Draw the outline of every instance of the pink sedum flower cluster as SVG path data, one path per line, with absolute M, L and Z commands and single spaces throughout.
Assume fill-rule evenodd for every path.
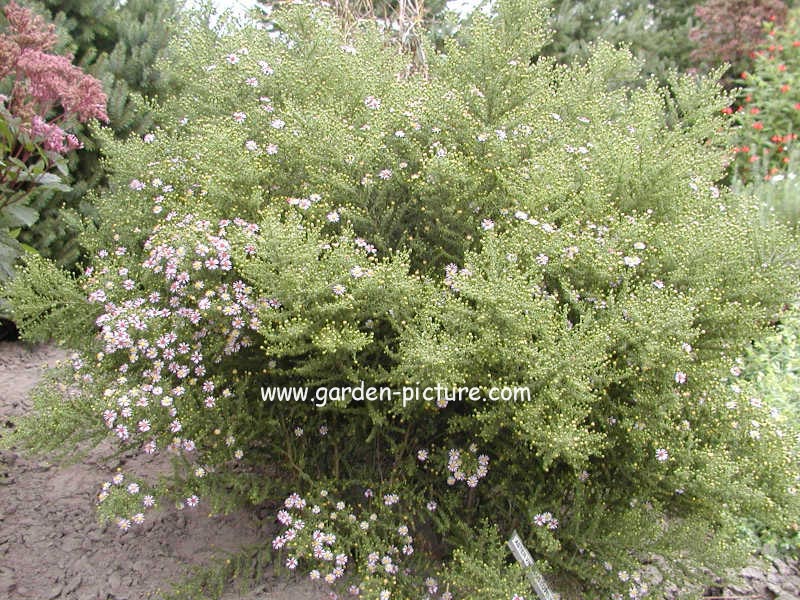
M 100 81 L 84 72 L 72 63 L 72 55 L 63 56 L 51 53 L 57 41 L 53 24 L 47 25 L 43 18 L 12 1 L 5 6 L 4 13 L 9 26 L 0 36 L 0 78 L 11 78 L 13 82 L 11 94 L 3 100 L 9 113 L 21 120 L 23 128 L 48 151 L 63 154 L 81 146 L 76 137 L 68 132 L 69 124 L 77 122 L 87 122 L 93 119 L 108 122 L 106 111 L 107 98 Z

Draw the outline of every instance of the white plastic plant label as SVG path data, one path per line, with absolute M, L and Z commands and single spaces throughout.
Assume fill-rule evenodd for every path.
M 528 579 L 540 600 L 556 600 L 556 598 L 542 575 L 536 568 L 532 557 L 530 553 L 524 545 L 516 529 L 507 543 L 512 553 L 525 571 Z

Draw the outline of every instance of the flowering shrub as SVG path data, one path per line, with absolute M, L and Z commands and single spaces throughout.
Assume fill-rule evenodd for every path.
M 61 56 L 51 53 L 57 41 L 53 25 L 47 25 L 42 18 L 12 1 L 5 6 L 6 29 L 0 34 L 0 90 L 4 92 L 0 98 L 0 159 L 3 165 L 0 180 L 0 277 L 8 277 L 19 247 L 10 231 L 34 223 L 39 214 L 28 205 L 34 192 L 69 189 L 60 180 L 66 172 L 65 155 L 81 147 L 81 142 L 69 131 L 78 123 L 84 123 L 94 119 L 107 120 L 105 111 L 106 97 L 98 80 L 83 73 L 81 69 L 73 65 L 71 56 Z
M 798 12 L 792 12 L 784 26 L 771 27 L 768 31 L 768 41 L 755 52 L 752 69 L 742 73 L 738 81 L 741 89 L 736 106 L 726 109 L 738 127 L 736 154 L 736 169 L 739 175 L 747 181 L 759 178 L 769 180 L 777 174 L 786 175 L 793 163 L 793 149 L 800 120 L 800 104 L 797 100 L 797 70 L 800 65 L 800 34 L 798 30 Z
M 524 594 L 520 568 L 508 565 L 502 539 L 516 528 L 556 588 L 586 597 L 643 596 L 666 578 L 686 590 L 708 569 L 735 565 L 749 549 L 735 535 L 742 516 L 755 516 L 779 530 L 797 521 L 796 462 L 789 443 L 794 433 L 731 367 L 796 288 L 787 229 L 757 220 L 758 207 L 714 185 L 723 173 L 727 140 L 719 137 L 726 101 L 709 82 L 683 77 L 669 88 L 621 89 L 619 79 L 636 74 L 629 54 L 600 45 L 586 65 L 562 67 L 547 59 L 529 63 L 546 39 L 539 5 L 511 0 L 499 4 L 497 17 L 475 16 L 465 46 L 449 41 L 441 55 L 428 48 L 428 69 L 416 71 L 369 26 L 347 38 L 327 11 L 297 4 L 277 11 L 279 37 L 252 28 L 218 35 L 198 24 L 173 49 L 181 79 L 177 94 L 157 110 L 163 127 L 124 142 L 107 140 L 108 159 L 115 169 L 111 191 L 97 202 L 104 224 L 81 237 L 92 262 L 76 280 L 37 258 L 5 290 L 26 338 L 60 340 L 78 353 L 60 377 L 71 399 L 41 391 L 40 412 L 12 439 L 42 450 L 79 434 L 112 436 L 128 452 L 170 453 L 179 467 L 169 481 L 118 473 L 98 489 L 99 510 L 126 531 L 149 517 L 146 509 L 164 502 L 212 510 L 285 497 L 273 546 L 285 567 L 369 598 L 494 598 Z M 478 397 L 459 400 L 452 392 L 430 401 L 270 401 L 258 392 L 263 386 L 352 387 L 476 388 Z M 491 401 L 490 388 L 526 387 L 526 401 Z M 661 577 L 641 566 L 660 556 Z

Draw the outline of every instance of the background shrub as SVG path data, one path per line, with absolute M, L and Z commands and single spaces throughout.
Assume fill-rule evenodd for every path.
M 794 102 L 794 91 L 797 87 L 796 72 L 800 62 L 800 39 L 797 28 L 797 13 L 793 11 L 785 25 L 773 27 L 768 30 L 768 40 L 756 51 L 752 68 L 742 73 L 738 82 L 741 87 L 736 104 L 727 110 L 738 128 L 736 144 L 734 150 L 736 157 L 735 169 L 738 175 L 746 181 L 762 178 L 767 180 L 779 173 L 785 175 L 791 170 L 793 149 L 797 126 L 800 119 L 800 103 Z
M 787 13 L 787 4 L 780 0 L 709 0 L 696 6 L 695 12 L 699 21 L 698 26 L 691 30 L 690 39 L 698 46 L 691 55 L 694 59 L 714 64 L 725 62 L 732 64 L 734 72 L 740 72 L 744 64 L 764 39 L 764 25 L 769 23 L 779 26 L 784 23 Z

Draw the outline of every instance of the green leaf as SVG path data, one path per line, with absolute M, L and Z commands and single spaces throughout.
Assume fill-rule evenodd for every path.
M 11 278 L 14 274 L 13 265 L 19 255 L 19 250 L 20 246 L 18 242 L 9 236 L 9 232 L 0 230 L 0 282 Z
M 34 182 L 49 189 L 54 189 L 60 191 L 70 191 L 71 187 L 63 183 L 61 177 L 53 173 L 45 172 L 35 177 Z
M 13 204 L 3 209 L 3 214 L 9 227 L 28 227 L 37 221 L 39 214 L 36 210 L 28 206 L 17 204 Z

